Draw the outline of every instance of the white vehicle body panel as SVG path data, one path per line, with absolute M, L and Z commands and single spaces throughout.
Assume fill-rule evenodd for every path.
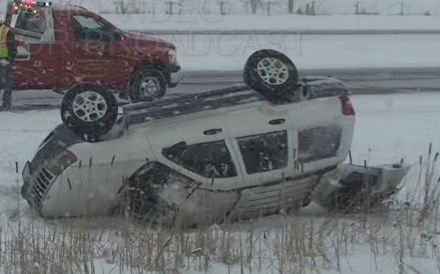
M 318 177 L 313 173 L 330 166 L 335 166 L 344 160 L 350 147 L 354 120 L 354 116 L 345 116 L 341 114 L 341 104 L 338 97 L 330 97 L 280 106 L 272 105 L 264 101 L 225 109 L 204 111 L 182 117 L 149 122 L 131 127 L 125 136 L 112 140 L 95 143 L 80 143 L 68 148 L 80 160 L 69 167 L 55 181 L 42 204 L 41 212 L 42 216 L 73 216 L 106 214 L 117 206 L 120 198 L 118 194 L 125 181 L 137 170 L 148 162 L 158 161 L 201 184 L 199 192 L 183 204 L 181 216 L 188 215 L 193 207 L 201 208 L 218 203 L 218 211 L 224 214 L 225 209 L 237 202 L 237 192 L 232 192 L 218 195 L 210 191 L 230 191 L 252 187 L 258 188 L 244 191 L 237 208 L 233 214 L 238 218 L 239 210 L 248 215 L 256 214 L 251 209 L 256 207 L 255 201 L 259 199 L 270 199 L 274 210 L 287 203 L 297 203 L 311 192 L 318 182 Z M 162 149 L 183 141 L 189 145 L 224 140 L 237 171 L 237 176 L 230 178 L 216 178 L 214 184 L 211 178 L 207 178 L 186 169 L 171 161 L 162 155 Z M 286 131 L 288 138 L 288 162 L 285 168 L 252 174 L 246 174 L 246 167 L 237 141 L 239 137 L 275 132 Z M 299 165 L 295 154 L 298 147 L 298 129 L 336 124 L 341 126 L 344 130 L 340 148 L 335 157 Z M 222 129 L 220 133 L 213 135 L 203 134 L 208 129 Z M 260 185 L 279 181 L 285 177 L 285 183 L 266 187 Z M 285 119 L 285 123 L 272 125 L 268 122 L 277 119 Z
M 77 156 L 79 161 L 66 169 L 61 176 L 58 177 L 50 189 L 45 199 L 42 203 L 42 208 L 41 213 L 45 216 L 71 216 L 92 215 L 108 213 L 111 209 L 118 205 L 119 200 L 118 193 L 126 179 L 132 174 L 141 166 L 145 164 L 147 157 L 154 161 L 154 155 L 145 137 L 139 131 L 119 139 L 105 142 L 93 143 L 84 143 L 76 144 L 68 149 Z

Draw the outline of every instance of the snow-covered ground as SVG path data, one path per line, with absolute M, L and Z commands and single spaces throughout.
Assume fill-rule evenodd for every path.
M 399 1 L 389 0 L 342 0 L 338 1 L 326 0 L 315 0 L 318 12 L 322 6 L 322 13 L 316 16 L 289 15 L 282 11 L 274 12 L 274 15 L 267 15 L 263 12 L 254 15 L 247 12 L 244 6 L 244 1 L 229 1 L 229 5 L 232 5 L 231 12 L 221 16 L 216 10 L 220 1 L 214 0 L 183 0 L 184 9 L 180 13 L 172 14 L 165 13 L 166 6 L 164 1 L 154 0 L 136 0 L 134 5 L 142 7 L 139 13 L 120 14 L 115 12 L 115 1 L 99 0 L 90 1 L 80 0 L 54 0 L 53 3 L 67 4 L 66 3 L 78 4 L 100 14 L 122 29 L 135 30 L 213 30 L 217 31 L 228 30 L 312 30 L 316 29 L 323 30 L 419 30 L 438 30 L 440 25 L 440 2 L 436 0 L 403 0 Z M 372 6 L 369 10 L 380 13 L 378 15 L 354 15 L 354 6 L 358 1 L 361 6 Z M 389 14 L 396 14 L 400 12 L 400 3 L 407 7 L 404 14 L 412 14 L 409 16 L 395 16 Z M 304 0 L 295 0 L 295 6 L 301 7 L 312 1 Z M 4 14 L 7 0 L 0 0 L 0 14 Z M 434 16 L 427 16 L 421 15 L 429 10 Z M 278 0 L 285 4 L 288 0 Z M 131 0 L 125 0 L 126 4 Z
M 157 36 L 176 44 L 179 62 L 185 71 L 214 70 L 241 70 L 247 59 L 254 51 L 264 48 L 276 49 L 288 55 L 300 69 L 366 68 L 403 67 L 440 67 L 440 59 L 435 58 L 440 47 L 440 35 L 287 35 L 280 33 L 275 33 L 271 35 L 255 35 L 251 33 L 242 35 L 159 35 Z
M 272 30 L 276 31 L 287 30 L 293 31 L 314 30 L 438 30 L 440 25 L 440 16 L 381 16 L 343 15 L 326 15 L 312 16 L 290 15 L 267 16 L 263 15 L 227 15 L 223 16 L 217 15 L 190 14 L 186 15 L 171 15 L 163 14 L 159 15 L 137 14 L 103 14 L 101 15 L 120 28 L 130 30 L 185 31 L 207 30 L 214 31 L 243 30 Z
M 435 35 L 289 35 L 280 32 L 284 30 L 440 30 L 440 2 L 436 0 L 414 0 L 410 1 L 378 0 L 316 0 L 316 9 L 318 13 L 327 15 L 312 16 L 286 15 L 283 6 L 275 4 L 273 10 L 276 15 L 266 16 L 263 4 L 258 11 L 259 15 L 250 15 L 242 1 L 228 1 L 231 15 L 219 16 L 217 0 L 186 1 L 186 10 L 176 15 L 166 15 L 163 1 L 133 1 L 140 10 L 141 14 L 114 14 L 114 1 L 100 0 L 89 1 L 74 0 L 70 2 L 81 4 L 101 14 L 122 29 L 135 30 L 213 30 L 217 31 L 238 30 L 250 30 L 249 34 L 241 35 L 156 35 L 177 45 L 179 61 L 184 70 L 240 70 L 246 59 L 255 49 L 272 48 L 285 52 L 302 69 L 327 68 L 426 67 L 438 67 L 440 62 L 437 57 L 440 46 L 440 37 Z M 417 166 L 421 155 L 426 156 L 429 143 L 433 143 L 434 151 L 440 150 L 440 93 L 415 93 L 369 96 L 365 95 L 352 97 L 357 113 L 357 121 L 352 149 L 353 161 L 357 163 L 379 164 L 399 161 L 403 158 L 407 163 L 416 165 L 405 181 L 405 186 L 397 197 L 402 200 L 416 193 L 419 172 Z M 2 228 L 15 229 L 18 191 L 22 183 L 20 173 L 25 161 L 31 158 L 40 142 L 60 121 L 59 110 L 37 110 L 17 113 L 0 112 L 0 248 L 8 243 Z M 399 273 L 398 264 L 392 252 L 379 255 L 364 243 L 360 245 L 353 245 L 347 255 L 340 261 L 340 271 L 332 262 L 315 273 L 337 273 Z M 438 273 L 439 267 L 435 258 L 422 252 L 421 255 L 405 254 L 405 263 L 421 273 Z M 96 273 L 123 273 L 115 261 L 103 258 L 95 261 Z M 209 273 L 240 273 L 240 266 L 233 263 L 226 264 L 217 262 L 209 266 Z M 31 211 L 26 203 L 19 198 L 20 217 L 27 221 L 35 220 L 39 226 L 45 223 Z M 355 2 L 368 12 L 381 14 L 377 16 L 353 16 Z M 258 273 L 280 273 L 277 263 L 268 265 Z M 255 35 L 252 30 L 273 30 L 273 35 Z M 304 7 L 312 1 L 295 0 L 295 9 Z M 413 16 L 391 16 L 400 12 L 401 4 L 405 13 Z M 182 269 L 180 273 L 200 273 L 191 269 Z M 0 14 L 5 5 L 6 0 L 0 0 Z M 305 210 L 303 214 L 316 213 L 314 208 Z M 0 251 L 0 273 L 3 274 L 2 259 Z M 427 11 L 436 16 L 420 16 Z M 56 224 L 55 230 L 64 226 Z M 266 223 L 277 224 L 270 219 Z M 420 231 L 420 235 L 425 235 L 425 231 Z
M 169 15 L 164 12 L 133 14 L 102 13 L 105 11 L 111 11 L 114 6 L 113 1 L 70 1 L 90 8 L 98 12 L 121 29 L 143 31 L 158 31 L 157 37 L 162 38 L 175 44 L 177 48 L 179 62 L 185 71 L 214 70 L 241 70 L 246 59 L 253 51 L 264 48 L 278 49 L 291 57 L 299 68 L 307 69 L 401 67 L 439 67 L 440 61 L 436 57 L 440 46 L 440 36 L 436 34 L 364 35 L 315 35 L 287 34 L 282 31 L 321 30 L 431 30 L 440 31 L 440 16 L 385 16 L 347 15 L 335 12 L 330 15 L 308 16 L 282 14 L 275 16 L 245 14 L 244 9 L 238 9 L 237 13 L 223 16 L 202 9 L 198 4 L 217 5 L 216 1 L 199 1 L 192 12 L 188 11 L 179 14 Z M 422 10 L 429 8 L 433 10 L 440 9 L 440 2 L 432 0 L 404 2 L 408 6 Z M 352 8 L 356 1 L 330 1 L 322 0 L 316 2 L 318 6 L 333 6 L 334 10 Z M 172 30 L 193 31 L 220 31 L 216 34 L 192 34 L 180 35 L 174 34 L 164 35 L 159 32 Z M 365 4 L 377 7 L 394 6 L 394 1 L 365 0 Z M 229 30 L 249 30 L 247 34 L 233 35 L 220 32 Z M 262 35 L 251 30 L 268 30 L 273 33 Z M 0 0 L 0 13 L 5 4 L 5 0 Z M 143 5 L 144 1 L 135 1 L 135 5 Z M 308 1 L 295 1 L 297 6 Z M 155 5 L 164 5 L 161 1 Z
M 440 93 L 415 93 L 409 94 L 377 95 L 373 96 L 361 95 L 351 97 L 357 112 L 357 120 L 352 149 L 354 163 L 363 163 L 365 159 L 369 165 L 396 162 L 403 158 L 405 162 L 416 166 L 407 179 L 404 187 L 398 197 L 403 199 L 415 191 L 417 179 L 417 165 L 420 155 L 426 155 L 429 143 L 433 143 L 434 151 L 438 151 L 440 147 L 440 110 L 439 105 Z M 17 186 L 22 184 L 20 175 L 16 173 L 15 165 L 18 161 L 20 172 L 26 160 L 30 159 L 41 141 L 56 124 L 60 123 L 59 111 L 55 110 L 34 111 L 13 113 L 0 111 L 0 215 L 4 227 L 8 227 L 9 218 L 14 215 L 17 207 Z M 350 250 L 350 255 L 342 259 L 340 273 L 397 273 L 395 258 L 390 255 L 373 255 L 370 247 L 362 245 Z M 404 261 L 409 265 L 419 267 L 420 273 L 438 273 L 436 262 L 433 258 L 418 256 L 413 257 L 409 255 Z M 96 262 L 97 272 L 118 273 L 120 269 L 103 259 Z M 214 263 L 208 272 L 218 274 L 230 270 L 234 273 L 239 273 L 239 266 L 229 266 L 219 263 Z M 28 207 L 24 201 L 20 200 L 21 215 L 24 220 L 39 219 Z M 278 273 L 275 264 L 264 270 L 260 273 Z M 334 265 L 319 273 L 338 273 Z M 196 273 L 190 269 L 180 273 Z M 0 274 L 2 268 L 0 264 Z

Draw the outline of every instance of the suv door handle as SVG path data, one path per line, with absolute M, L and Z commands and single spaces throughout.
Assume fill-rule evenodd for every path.
M 278 125 L 283 124 L 287 121 L 283 118 L 279 119 L 270 120 L 269 123 L 271 125 Z
M 216 128 L 218 129 L 211 129 L 204 131 L 204 134 L 207 135 L 214 135 L 219 133 L 223 131 L 224 130 L 220 129 Z
M 222 132 L 224 130 L 220 129 L 211 129 L 204 131 L 204 134 L 207 135 L 215 135 Z

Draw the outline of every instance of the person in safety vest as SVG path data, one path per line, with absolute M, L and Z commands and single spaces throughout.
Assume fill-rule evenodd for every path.
M 12 88 L 12 68 L 13 62 L 17 52 L 15 38 L 12 30 L 9 26 L 8 21 L 0 23 L 0 90 L 3 90 L 3 96 L 2 100 L 4 105 L 0 109 L 7 110 L 11 108 L 12 100 L 11 96 Z

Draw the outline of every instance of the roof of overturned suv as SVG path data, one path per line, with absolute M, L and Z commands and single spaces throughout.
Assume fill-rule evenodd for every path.
M 231 87 L 187 95 L 175 98 L 164 99 L 157 101 L 137 103 L 125 106 L 123 110 L 125 119 L 128 125 L 143 123 L 151 121 L 180 116 L 203 111 L 223 108 L 245 104 L 264 100 L 258 93 L 246 85 L 238 85 Z M 298 84 L 290 103 L 296 103 L 305 100 L 314 99 L 322 97 L 339 96 L 349 95 L 349 91 L 343 82 L 333 77 L 304 77 Z

